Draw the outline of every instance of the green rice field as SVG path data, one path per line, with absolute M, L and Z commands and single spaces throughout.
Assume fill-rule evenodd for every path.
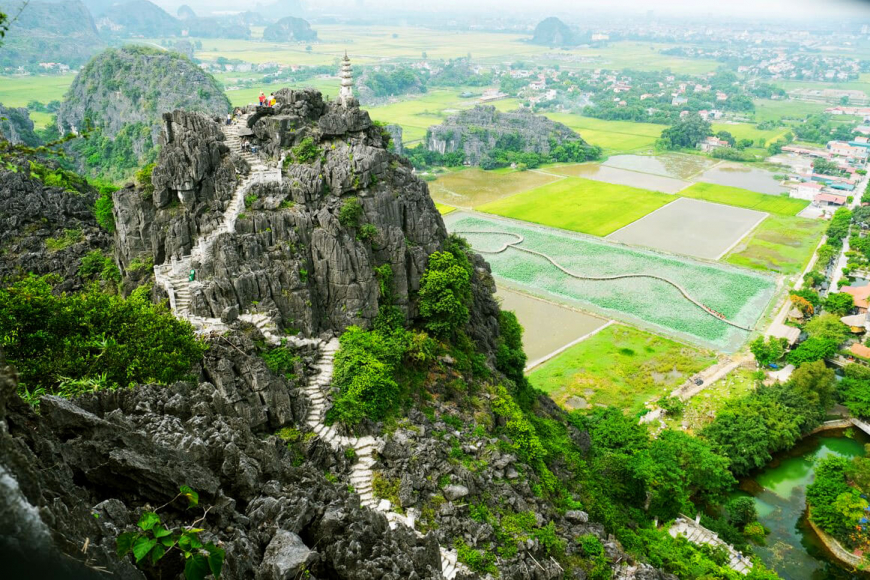
M 744 189 L 716 184 L 698 182 L 680 191 L 678 195 L 707 201 L 789 216 L 794 216 L 809 205 L 808 201 L 795 199 L 784 196 L 759 193 Z
M 745 238 L 724 258 L 728 263 L 753 269 L 774 271 L 787 275 L 792 275 L 802 272 L 811 258 L 827 226 L 825 221 L 778 215 L 770 215 L 752 232 Z
M 635 414 L 644 409 L 644 403 L 653 398 L 667 395 L 691 376 L 716 362 L 710 351 L 693 347 L 631 327 L 616 324 L 608 327 L 591 337 L 575 345 L 533 370 L 528 377 L 533 386 L 546 392 L 560 405 L 569 409 L 588 408 L 600 405 L 615 406 L 628 413 Z
M 580 178 L 570 177 L 478 207 L 479 211 L 562 229 L 599 236 L 605 236 L 622 227 L 673 201 L 675 196 L 642 189 Z
M 561 123 L 578 132 L 589 143 L 600 146 L 607 152 L 622 153 L 648 149 L 652 148 L 666 126 L 648 123 L 638 123 L 627 121 L 609 121 L 567 113 L 544 113 L 548 118 Z
M 455 211 L 456 208 L 446 205 L 438 203 L 435 203 L 436 208 L 439 212 L 441 215 L 445 215 Z
M 755 116 L 756 121 L 760 122 L 768 120 L 777 120 L 783 117 L 802 118 L 809 114 L 822 112 L 830 105 L 823 103 L 816 103 L 796 100 L 792 99 L 780 100 L 757 99 L 754 101 L 756 109 Z
M 602 277 L 626 274 L 643 274 L 663 277 L 681 286 L 694 299 L 724 315 L 726 319 L 742 326 L 753 327 L 766 308 L 775 290 L 774 277 L 747 270 L 634 248 L 568 232 L 455 211 L 444 219 L 450 231 L 462 232 L 475 250 L 482 252 L 498 279 L 525 292 L 577 307 L 589 309 L 605 316 L 704 347 L 731 352 L 743 345 L 750 333 L 727 324 L 688 301 L 672 286 L 662 281 L 644 277 L 602 281 L 575 279 L 542 258 L 510 247 L 494 254 L 507 244 L 516 242 L 514 234 L 524 237 L 521 247 L 545 253 L 567 270 L 582 276 Z
M 712 123 L 712 131 L 715 133 L 721 131 L 728 131 L 736 140 L 749 139 L 757 143 L 759 139 L 765 139 L 765 145 L 775 141 L 782 137 L 791 130 L 787 127 L 780 127 L 768 130 L 760 130 L 755 125 L 747 123 Z
M 560 177 L 536 171 L 492 170 L 488 171 L 475 167 L 440 174 L 437 180 L 429 183 L 430 194 L 436 202 L 462 207 L 471 208 L 491 202 L 559 180 Z

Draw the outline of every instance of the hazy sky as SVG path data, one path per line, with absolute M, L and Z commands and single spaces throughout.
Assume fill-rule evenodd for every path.
M 857 18 L 870 24 L 870 0 L 535 0 L 531 3 L 527 0 L 436 0 L 432 2 L 410 2 L 406 0 L 301 0 L 307 12 L 317 14 L 346 12 L 376 18 L 381 11 L 429 13 L 436 13 L 443 17 L 457 17 L 476 15 L 525 17 L 534 22 L 553 14 L 571 19 L 572 23 L 582 25 L 584 15 L 597 14 L 632 15 L 643 17 L 651 10 L 660 15 L 764 17 L 774 19 Z M 246 4 L 239 4 L 237 0 L 152 0 L 173 14 L 180 5 L 187 3 L 198 13 L 206 14 L 214 10 L 246 10 L 257 4 L 270 5 L 276 0 L 255 0 Z

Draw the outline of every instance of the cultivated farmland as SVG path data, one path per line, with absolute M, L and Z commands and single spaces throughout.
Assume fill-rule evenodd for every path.
M 795 217 L 771 215 L 746 239 L 733 249 L 725 259 L 729 263 L 754 269 L 775 271 L 787 275 L 801 273 L 812 256 L 827 225 L 826 221 Z
M 482 252 L 493 252 L 517 241 L 516 235 L 524 237 L 521 247 L 547 254 L 560 265 L 576 275 L 599 277 L 633 274 L 662 277 L 682 287 L 694 299 L 722 314 L 729 321 L 745 327 L 753 327 L 769 302 L 775 287 L 774 278 L 735 268 L 699 262 L 694 260 L 633 248 L 567 232 L 459 212 L 455 212 L 444 219 L 451 231 L 491 233 L 463 233 L 475 249 Z M 733 327 L 688 301 L 670 284 L 648 277 L 601 281 L 575 279 L 557 268 L 545 259 L 508 247 L 501 253 L 485 253 L 495 275 L 521 287 L 525 291 L 594 310 L 600 313 L 702 345 L 729 352 L 737 348 L 749 337 L 749 332 Z
M 559 177 L 536 171 L 493 170 L 487 171 L 475 167 L 441 174 L 436 181 L 429 183 L 430 194 L 436 202 L 457 206 L 473 208 L 514 194 L 533 189 L 560 179 Z
M 571 177 L 479 207 L 480 211 L 554 227 L 600 236 L 604 236 L 673 201 L 675 196 L 642 189 Z
M 655 397 L 667 395 L 692 375 L 714 363 L 715 359 L 710 352 L 692 347 L 627 326 L 613 325 L 551 359 L 530 373 L 529 380 L 533 386 L 546 392 L 558 403 L 567 408 L 585 408 L 597 405 L 614 405 L 632 414 L 642 410 L 645 402 Z
M 681 198 L 676 201 L 613 233 L 607 238 L 610 240 L 708 259 L 718 259 L 768 215 L 762 212 L 686 198 Z
M 808 201 L 795 199 L 783 196 L 763 194 L 739 188 L 709 183 L 702 183 L 698 182 L 679 192 L 680 196 L 689 197 L 702 200 L 782 215 L 794 216 L 809 205 Z

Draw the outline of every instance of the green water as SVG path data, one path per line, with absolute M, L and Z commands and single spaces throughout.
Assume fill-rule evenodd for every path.
M 864 444 L 870 442 L 870 438 L 856 429 L 851 439 L 840 432 L 829 432 L 805 438 L 792 449 L 777 455 L 769 465 L 753 477 L 741 482 L 740 489 L 755 498 L 760 522 L 771 530 L 765 546 L 754 548 L 765 564 L 773 568 L 786 580 L 814 580 L 866 578 L 847 571 L 830 559 L 805 521 L 806 501 L 806 487 L 812 482 L 815 466 L 820 459 L 834 455 L 849 457 L 864 455 Z

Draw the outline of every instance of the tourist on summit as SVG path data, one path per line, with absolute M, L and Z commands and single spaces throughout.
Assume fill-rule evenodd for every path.
M 276 98 L 275 98 L 273 93 L 270 93 L 269 102 L 269 107 L 274 107 L 276 103 Z
M 228 113 L 227 115 L 226 124 L 228 126 L 232 124 L 233 120 L 233 115 L 232 113 Z
M 265 92 L 261 91 L 259 96 L 259 100 L 260 106 L 264 106 L 266 98 L 264 93 Z

